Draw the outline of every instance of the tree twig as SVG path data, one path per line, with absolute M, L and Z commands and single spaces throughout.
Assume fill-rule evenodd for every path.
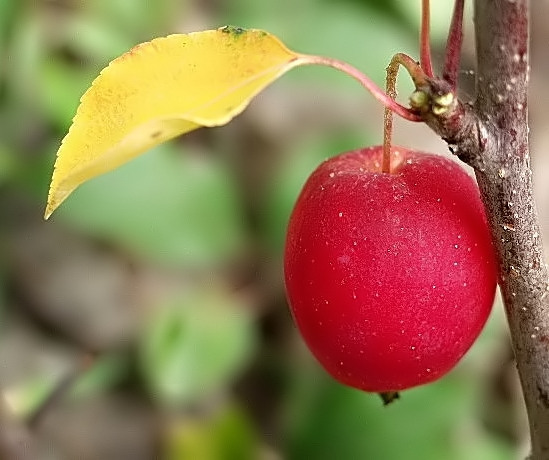
M 485 206 L 498 258 L 500 274 L 499 283 L 507 315 L 516 360 L 529 419 L 532 448 L 531 460 L 549 460 L 549 299 L 548 270 L 544 261 L 540 227 L 534 200 L 528 140 L 527 96 L 528 80 L 529 0 L 475 0 L 475 19 L 477 62 L 476 101 L 470 106 L 453 99 L 447 111 L 433 110 L 437 100 L 452 100 L 443 96 L 452 90 L 442 81 L 434 79 L 425 87 L 419 89 L 429 96 L 428 108 L 423 110 L 424 121 L 449 143 L 451 150 L 474 168 Z

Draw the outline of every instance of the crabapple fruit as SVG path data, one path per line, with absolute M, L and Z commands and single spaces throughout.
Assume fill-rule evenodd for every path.
M 453 368 L 479 335 L 490 313 L 495 294 L 497 271 L 494 252 L 483 206 L 476 183 L 456 162 L 444 157 L 396 147 L 392 147 L 392 168 L 390 173 L 381 172 L 383 150 L 380 145 L 341 154 L 322 163 L 308 179 L 297 201 L 289 221 L 284 262 L 286 290 L 292 314 L 299 330 L 309 348 L 325 369 L 340 382 L 365 391 L 378 392 L 398 391 L 436 380 Z

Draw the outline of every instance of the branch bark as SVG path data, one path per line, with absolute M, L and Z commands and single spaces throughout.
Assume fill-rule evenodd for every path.
M 477 63 L 476 101 L 469 105 L 454 99 L 445 112 L 436 101 L 447 101 L 451 88 L 441 79 L 432 79 L 426 88 L 417 88 L 430 96 L 429 109 L 422 112 L 425 122 L 448 142 L 451 150 L 474 169 L 486 210 L 499 263 L 499 283 L 509 324 L 512 342 L 529 419 L 532 449 L 531 460 L 549 460 L 549 291 L 547 266 L 544 261 L 540 227 L 534 200 L 528 141 L 527 95 L 529 72 L 529 0 L 475 0 L 475 20 Z

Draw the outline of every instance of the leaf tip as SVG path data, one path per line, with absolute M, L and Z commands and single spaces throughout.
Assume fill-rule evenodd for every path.
M 73 187 L 67 191 L 60 188 L 54 178 L 51 183 L 50 188 L 48 195 L 47 202 L 44 214 L 44 220 L 48 220 L 53 213 L 65 200 L 72 192 L 76 187 Z
M 48 198 L 43 218 L 45 219 L 43 220 L 48 220 L 57 207 L 58 207 L 59 203 L 58 201 L 53 199 L 51 192 Z

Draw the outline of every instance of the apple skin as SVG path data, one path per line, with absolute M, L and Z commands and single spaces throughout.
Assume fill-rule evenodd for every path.
M 497 271 L 494 252 L 483 206 L 476 183 L 456 162 L 441 156 L 394 147 L 391 174 L 381 172 L 382 146 L 375 146 L 341 154 L 322 163 L 310 176 L 297 201 L 288 225 L 284 265 L 287 296 L 295 322 L 308 347 L 326 370 L 341 383 L 370 392 L 398 391 L 436 380 L 453 368 L 479 335 L 490 313 L 495 294 Z

